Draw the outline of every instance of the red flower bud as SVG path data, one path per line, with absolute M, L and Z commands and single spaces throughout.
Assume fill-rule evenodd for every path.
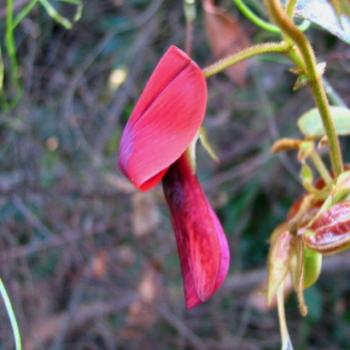
M 188 147 L 195 136 L 203 120 L 207 101 L 207 87 L 205 78 L 202 72 L 195 62 L 191 60 L 189 56 L 175 46 L 171 46 L 161 59 L 151 76 L 129 119 L 122 136 L 120 147 L 119 164 L 122 171 L 136 187 L 142 190 L 146 190 L 156 185 L 162 178 L 171 164 L 175 162 Z
M 163 185 L 164 193 L 172 215 L 172 223 L 174 228 L 184 284 L 184 291 L 187 308 L 191 308 L 210 298 L 223 282 L 228 272 L 230 257 L 228 245 L 223 229 L 218 219 L 206 197 L 192 168 L 186 154 L 170 167 L 163 180 Z

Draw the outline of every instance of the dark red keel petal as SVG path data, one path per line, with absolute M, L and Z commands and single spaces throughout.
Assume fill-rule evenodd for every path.
M 166 199 L 170 209 L 175 233 L 183 278 L 186 303 L 187 308 L 191 308 L 209 299 L 222 284 L 228 272 L 230 257 L 227 240 L 222 227 L 203 191 L 196 176 L 193 172 L 186 155 L 184 155 L 175 163 L 170 167 L 163 180 L 163 187 Z
M 205 78 L 199 67 L 182 51 L 174 46 L 171 46 L 161 59 L 150 78 L 124 130 L 120 145 L 119 164 L 122 171 L 137 188 L 144 190 L 152 187 L 160 182 L 168 167 L 180 157 L 194 138 L 203 120 L 207 101 L 207 87 Z

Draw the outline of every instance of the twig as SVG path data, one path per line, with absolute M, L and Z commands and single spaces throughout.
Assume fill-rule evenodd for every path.
M 160 315 L 173 327 L 185 338 L 190 342 L 194 349 L 200 350 L 204 350 L 208 348 L 207 347 L 203 341 L 190 329 L 188 328 L 184 322 L 176 317 L 167 307 L 163 305 L 158 308 Z
M 100 302 L 95 302 L 90 304 L 80 305 L 75 311 L 73 316 L 70 321 L 70 327 L 69 331 L 70 333 L 79 328 L 90 321 L 105 317 L 110 314 L 117 313 L 130 306 L 134 301 L 138 299 L 138 295 L 132 291 L 128 291 L 125 296 L 116 301 L 116 300 Z M 41 348 L 45 344 L 49 342 L 57 333 L 60 326 L 67 316 L 67 312 L 62 312 L 40 322 L 32 326 L 30 335 L 25 343 L 25 349 L 30 350 L 36 350 Z

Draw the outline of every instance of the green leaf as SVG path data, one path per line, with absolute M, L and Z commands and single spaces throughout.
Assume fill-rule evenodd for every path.
M 325 30 L 331 33 L 347 43 L 350 44 L 350 19 L 346 16 L 349 7 L 341 7 L 341 11 L 337 13 L 328 0 L 299 0 L 296 10 L 296 15 L 301 18 L 306 19 L 315 24 L 321 27 Z
M 307 248 L 305 248 L 304 251 L 304 288 L 308 288 L 312 286 L 318 279 L 321 272 L 322 264 L 322 254 Z
M 297 123 L 300 130 L 306 137 L 321 137 L 325 136 L 325 133 L 321 117 L 319 113 L 318 109 L 314 108 L 303 114 L 299 119 Z M 350 109 L 344 107 L 332 106 L 330 108 L 333 121 L 334 121 L 336 131 L 338 135 L 350 135 Z

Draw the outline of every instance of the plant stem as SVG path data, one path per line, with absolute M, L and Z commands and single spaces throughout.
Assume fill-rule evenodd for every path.
M 259 27 L 267 31 L 274 33 L 281 33 L 280 29 L 276 26 L 264 20 L 259 17 L 254 13 L 251 10 L 242 0 L 233 0 L 234 3 L 244 16 L 254 24 Z
M 329 184 L 333 182 L 332 178 L 329 172 L 322 159 L 315 149 L 314 149 L 312 153 L 311 152 L 310 157 L 315 167 L 326 184 Z
M 186 25 L 185 46 L 185 51 L 190 57 L 192 53 L 193 32 L 194 26 L 194 22 L 196 18 L 196 7 L 195 0 L 184 0 L 183 6 L 185 18 Z
M 289 0 L 286 7 L 286 11 L 288 16 L 292 18 L 293 16 L 293 14 L 295 9 L 296 3 L 297 5 L 297 0 Z
M 279 53 L 287 53 L 289 49 L 289 45 L 284 42 L 273 42 L 267 43 L 252 46 L 232 55 L 222 59 L 211 65 L 203 69 L 204 75 L 208 78 L 239 62 L 247 59 L 257 55 L 276 52 Z
M 0 279 L 0 294 L 4 302 L 6 310 L 8 314 L 10 321 L 14 337 L 15 343 L 15 349 L 18 350 L 22 350 L 21 339 L 19 328 L 17 323 L 15 314 L 8 294 L 6 290 L 5 286 L 1 278 Z
M 17 58 L 15 42 L 14 35 L 14 29 L 13 20 L 14 22 L 13 13 L 13 0 L 6 0 L 6 23 L 5 40 L 5 44 L 8 55 L 10 59 L 11 69 L 11 80 L 16 93 L 18 93 L 20 87 L 19 84 L 19 70 Z
M 280 34 L 281 30 L 276 26 L 263 19 L 258 16 L 245 4 L 243 0 L 233 0 L 234 3 L 244 16 L 254 24 L 262 29 L 273 33 Z M 306 20 L 305 20 L 300 24 L 299 28 L 302 32 L 309 28 L 310 24 L 310 22 Z
M 32 0 L 25 5 L 25 6 L 18 14 L 15 18 L 13 22 L 13 29 L 15 29 L 23 20 L 32 10 L 36 4 L 37 4 L 38 0 Z
M 328 101 L 320 74 L 317 71 L 317 65 L 315 56 L 312 48 L 306 36 L 300 31 L 298 29 L 288 16 L 278 0 L 265 0 L 265 3 L 270 13 L 272 18 L 288 38 L 289 38 L 293 41 L 299 50 L 302 57 L 305 63 L 305 70 L 314 99 L 316 105 L 319 110 L 328 139 L 330 148 L 330 157 L 334 174 L 339 175 L 343 170 L 343 164 L 339 141 L 331 115 Z

